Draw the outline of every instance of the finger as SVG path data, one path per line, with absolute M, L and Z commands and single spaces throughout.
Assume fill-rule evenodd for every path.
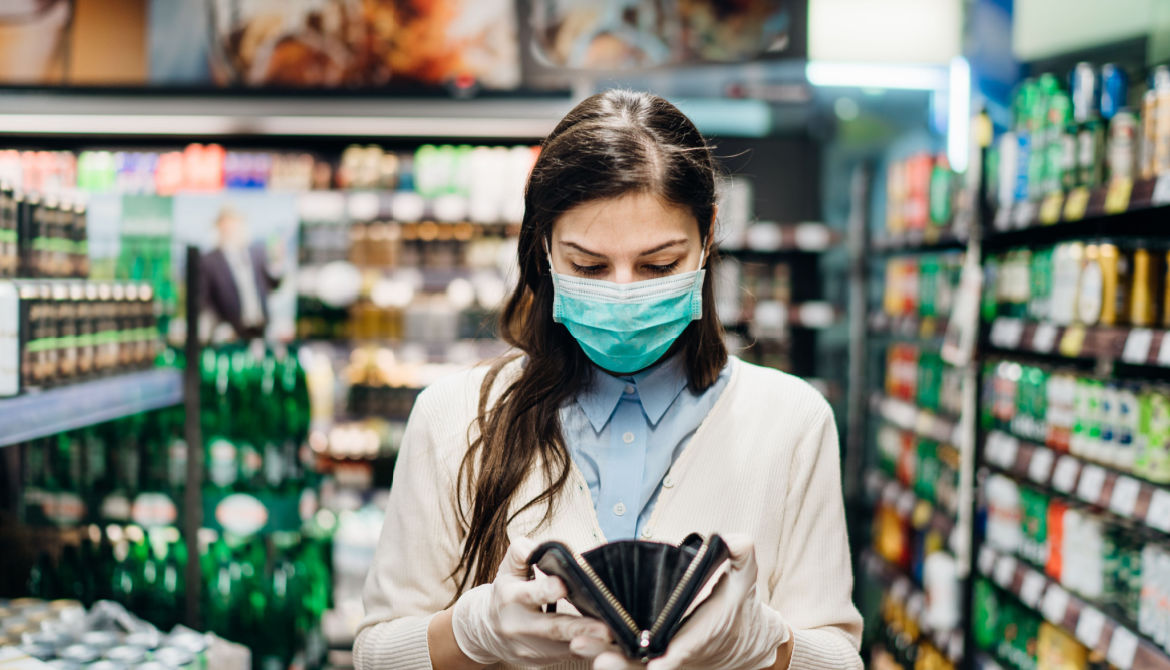
M 528 557 L 536 547 L 535 541 L 523 536 L 517 536 L 513 540 L 499 569 L 499 575 L 505 575 L 527 579 L 529 572 Z
M 535 632 L 540 633 L 549 638 L 566 642 L 582 637 L 590 637 L 604 640 L 608 638 L 608 632 L 604 624 L 598 621 L 575 615 L 562 614 L 560 615 L 542 615 L 538 617 L 537 624 L 541 629 Z
M 510 585 L 512 587 L 507 593 L 511 602 L 534 608 L 550 603 L 554 603 L 567 596 L 567 590 L 559 577 L 543 576 L 532 580 Z
M 573 638 L 570 642 L 570 650 L 573 654 L 586 659 L 594 659 L 604 653 L 612 651 L 614 648 L 612 644 L 608 639 L 589 635 L 581 635 Z
M 608 651 L 601 654 L 594 659 L 593 666 L 593 670 L 631 670 L 637 666 L 632 663 L 621 654 L 613 651 Z

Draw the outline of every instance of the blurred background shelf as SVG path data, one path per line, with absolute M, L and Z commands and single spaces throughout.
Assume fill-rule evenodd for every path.
M 85 382 L 9 398 L 0 398 L 0 446 L 8 446 L 149 411 L 180 404 L 183 397 L 182 371 L 171 369 L 155 369 Z

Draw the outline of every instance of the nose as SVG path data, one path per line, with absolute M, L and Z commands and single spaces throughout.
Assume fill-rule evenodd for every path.
M 634 268 L 632 263 L 616 263 L 614 266 L 614 275 L 613 282 L 621 284 L 635 282 Z

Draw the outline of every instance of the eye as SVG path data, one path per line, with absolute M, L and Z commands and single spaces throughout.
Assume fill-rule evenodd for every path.
M 669 264 L 661 265 L 648 264 L 643 267 L 652 274 L 657 274 L 662 275 L 669 274 L 675 270 L 679 265 L 679 261 L 677 260 Z
M 583 266 L 575 263 L 571 263 L 571 266 L 575 273 L 587 276 L 596 276 L 604 273 L 606 269 L 606 265 L 591 265 Z

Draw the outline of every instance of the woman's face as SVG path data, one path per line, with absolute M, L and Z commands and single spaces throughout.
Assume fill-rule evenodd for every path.
M 558 273 L 622 283 L 645 280 L 699 269 L 702 243 L 698 225 L 690 210 L 664 202 L 649 193 L 631 193 L 615 198 L 586 202 L 564 213 L 553 225 L 550 251 L 554 269 Z

